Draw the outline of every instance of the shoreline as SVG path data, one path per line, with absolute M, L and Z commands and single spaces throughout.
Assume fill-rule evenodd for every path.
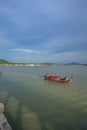
M 2 103 L 0 103 L 0 130 L 12 130 L 12 129 L 7 120 L 4 114 L 3 114 L 5 110 L 4 104 Z
M 0 64 L 0 66 L 49 66 L 51 65 L 43 64 L 29 64 L 31 63 L 27 64 L 20 64 L 22 63 L 18 64 L 14 63 L 16 64 Z

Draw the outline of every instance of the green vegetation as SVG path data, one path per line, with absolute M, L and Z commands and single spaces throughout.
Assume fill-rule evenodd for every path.
M 55 63 L 50 63 L 47 62 L 43 63 L 40 64 L 44 65 L 53 65 Z
M 0 64 L 3 65 L 7 65 L 5 64 L 10 65 L 14 65 L 18 66 L 16 65 L 20 66 L 24 65 L 23 66 L 29 65 L 34 66 L 32 65 L 39 66 L 43 66 L 56 65 L 60 65 L 62 64 L 54 63 L 45 62 L 43 63 L 16 63 L 10 62 L 6 60 L 2 59 L 0 59 Z M 68 63 L 65 65 L 82 65 L 87 66 L 87 64 L 79 64 L 81 63 L 71 62 L 73 63 Z
M 0 60 L 0 64 L 7 64 L 11 63 L 11 62 L 1 59 Z
M 27 65 L 28 64 L 28 65 L 32 64 L 37 66 L 39 65 L 43 66 L 41 65 L 53 65 L 55 63 L 47 63 L 49 62 L 42 63 L 13 63 L 6 60 L 0 59 L 0 64 L 4 64 L 13 65 Z

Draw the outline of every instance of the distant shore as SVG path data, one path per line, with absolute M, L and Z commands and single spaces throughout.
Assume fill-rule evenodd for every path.
M 13 64 L 0 64 L 0 66 L 48 66 L 55 65 L 53 66 L 62 65 L 67 65 L 71 66 L 72 65 L 76 65 L 74 64 L 23 64 L 17 63 L 19 64 L 15 63 Z M 86 66 L 87 66 L 87 64 L 81 64 L 79 65 Z M 79 66 L 78 64 L 77 66 Z
M 47 66 L 51 64 L 25 64 L 17 63 L 19 64 L 15 63 L 13 64 L 0 64 L 2 66 Z
M 42 63 L 16 63 L 10 62 L 6 60 L 0 59 L 0 65 L 3 66 L 44 66 L 57 65 L 82 65 L 87 66 L 87 64 L 82 64 L 75 62 L 63 64 L 53 63 L 46 62 Z

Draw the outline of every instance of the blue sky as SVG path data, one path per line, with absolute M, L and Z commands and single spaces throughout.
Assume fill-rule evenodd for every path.
M 0 3 L 0 59 L 3 59 L 14 62 L 25 62 L 29 63 L 34 62 L 38 63 L 43 62 L 48 62 L 63 63 L 72 62 L 87 63 L 87 0 L 1 0 Z

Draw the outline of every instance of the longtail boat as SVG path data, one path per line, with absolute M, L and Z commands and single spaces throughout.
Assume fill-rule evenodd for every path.
M 60 76 L 51 75 L 48 73 L 44 75 L 44 79 L 47 80 L 58 82 L 63 83 L 67 83 L 71 81 L 72 81 L 73 77 L 73 76 L 69 78 L 65 77 L 63 78 Z

